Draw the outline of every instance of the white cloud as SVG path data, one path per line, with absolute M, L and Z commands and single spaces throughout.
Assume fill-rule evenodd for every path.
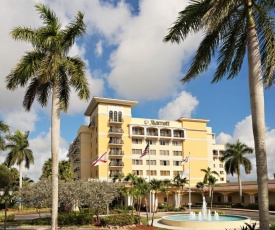
M 233 136 L 229 135 L 230 134 L 221 133 L 218 135 L 216 139 L 217 143 L 221 144 L 232 143 L 236 143 L 237 140 L 240 140 L 240 142 L 244 143 L 248 146 L 254 148 L 254 143 L 252 127 L 252 120 L 250 115 L 243 120 L 237 123 L 234 130 Z M 275 148 L 274 144 L 275 134 L 275 129 L 268 130 L 267 128 L 266 133 L 266 148 L 268 168 L 268 177 L 273 180 L 273 173 L 275 173 L 273 163 L 274 165 L 275 159 L 275 154 L 274 156 Z M 244 170 L 242 168 L 241 176 L 242 180 L 244 181 L 252 180 L 256 180 L 256 159 L 255 154 L 247 155 L 246 155 L 250 160 L 253 166 L 253 171 L 249 174 L 245 174 Z M 232 177 L 228 176 L 229 181 L 234 181 L 236 180 L 236 176 Z
M 191 113 L 192 114 L 199 103 L 198 100 L 189 93 L 185 91 L 183 91 L 177 95 L 176 96 L 176 97 L 165 106 L 158 111 L 159 119 L 167 120 L 165 119 L 174 120 L 178 119 L 181 117 L 191 117 Z
M 37 180 L 38 180 L 42 173 L 42 168 L 44 163 L 47 159 L 51 157 L 51 140 L 50 129 L 48 133 L 42 133 L 33 139 L 29 139 L 30 147 L 33 152 L 35 164 L 30 166 L 30 169 L 24 169 L 23 171 L 23 175 L 27 175 L 32 179 L 36 181 Z M 59 161 L 64 159 L 68 160 L 66 156 L 68 151 L 67 148 L 68 144 L 61 136 L 60 140 Z
M 166 1 L 153 0 L 149 1 L 140 1 L 140 12 L 138 16 L 130 18 L 121 32 L 121 40 L 117 48 L 112 54 L 109 61 L 111 69 L 108 80 L 109 84 L 116 92 L 119 97 L 128 98 L 134 98 L 138 100 L 147 99 L 158 99 L 170 97 L 175 93 L 180 86 L 179 80 L 182 76 L 180 74 L 182 63 L 191 56 L 200 40 L 199 34 L 190 36 L 183 44 L 179 45 L 164 43 L 162 41 L 168 30 L 167 30 L 176 19 L 178 11 L 186 6 L 187 1 L 176 0 L 172 1 Z
M 102 40 L 100 40 L 96 45 L 95 53 L 98 57 L 102 56 L 103 50 L 102 44 Z

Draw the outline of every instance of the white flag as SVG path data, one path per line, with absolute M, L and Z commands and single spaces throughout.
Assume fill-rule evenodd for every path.
M 188 155 L 186 158 L 182 160 L 181 165 L 182 166 L 186 163 L 187 163 L 189 159 Z
M 188 174 L 189 176 L 190 171 L 191 170 L 187 169 L 180 174 L 180 179 L 182 179 L 186 177 Z

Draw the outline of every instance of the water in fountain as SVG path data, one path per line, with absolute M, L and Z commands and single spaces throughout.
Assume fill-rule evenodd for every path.
M 214 215 L 214 219 L 217 220 L 219 220 L 219 214 L 215 211 Z
M 207 204 L 205 200 L 205 197 L 203 196 L 202 212 L 202 217 L 203 219 L 207 219 Z
M 212 211 L 208 210 L 208 215 L 207 220 L 210 221 L 212 220 L 211 212 Z
M 198 216 L 198 220 L 202 220 L 202 212 L 199 212 Z

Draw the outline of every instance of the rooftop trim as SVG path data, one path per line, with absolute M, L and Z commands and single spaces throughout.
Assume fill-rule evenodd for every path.
M 99 103 L 104 104 L 115 105 L 119 105 L 128 106 L 132 108 L 133 107 L 138 103 L 137 101 L 125 100 L 115 99 L 109 98 L 93 97 L 89 105 L 84 113 L 85 116 L 90 116 L 95 109 Z

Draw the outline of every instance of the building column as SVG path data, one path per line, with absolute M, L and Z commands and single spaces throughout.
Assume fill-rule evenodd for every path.
M 250 198 L 250 203 L 255 203 L 255 195 L 251 195 L 249 196 Z
M 223 195 L 224 199 L 224 202 L 227 203 L 228 201 L 228 195 L 226 194 L 227 195 Z
M 178 208 L 180 207 L 181 199 L 180 192 L 178 191 L 177 190 L 175 194 L 174 192 L 175 207 Z
M 133 197 L 129 195 L 125 197 L 125 206 L 131 206 L 133 203 Z

